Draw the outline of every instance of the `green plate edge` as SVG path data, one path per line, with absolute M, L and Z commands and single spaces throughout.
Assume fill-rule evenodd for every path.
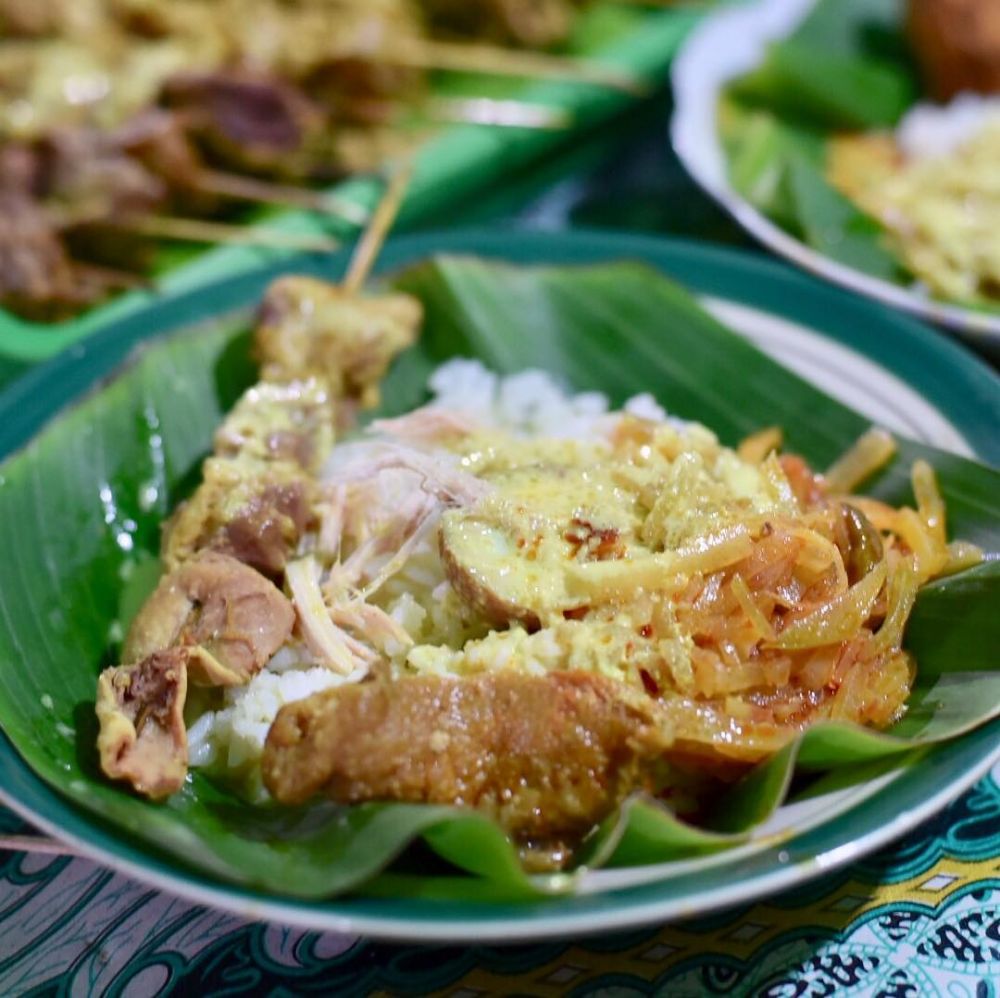
M 570 114 L 573 125 L 562 132 L 476 126 L 452 126 L 426 142 L 416 157 L 414 176 L 396 226 L 400 232 L 435 224 L 451 224 L 456 208 L 495 185 L 507 183 L 509 176 L 546 153 L 597 126 L 636 101 L 636 97 L 599 87 L 554 82 L 527 85 L 504 92 L 505 96 L 557 106 Z M 157 292 L 130 291 L 69 320 L 52 324 L 28 322 L 0 308 L 0 364 L 6 361 L 12 373 L 20 365 L 40 362 L 109 324 L 199 287 L 239 273 L 255 270 L 294 253 L 237 246 L 227 246 L 205 251 L 161 276 Z M 680 7 L 646 15 L 641 26 L 622 37 L 587 52 L 612 66 L 626 69 L 658 86 L 665 82 L 665 72 L 675 52 L 704 11 Z M 331 235 L 330 223 L 315 214 L 299 211 L 284 211 L 268 215 L 267 225 L 285 232 Z M 369 208 L 377 202 L 381 184 L 369 176 L 350 179 L 332 188 L 341 198 Z
M 608 894 L 513 904 L 458 904 L 446 901 L 345 898 L 315 903 L 273 898 L 260 892 L 223 884 L 142 851 L 111 825 L 78 810 L 34 775 L 5 737 L 0 738 L 0 787 L 7 802 L 22 815 L 95 851 L 108 863 L 170 890 L 253 917 L 401 939 L 466 938 L 515 939 L 626 927 L 668 917 L 684 917 L 780 890 L 857 858 L 906 829 L 908 817 L 943 805 L 1000 760 L 1000 720 L 931 751 L 924 763 L 898 776 L 890 790 L 816 829 L 739 861 L 736 871 L 728 864 Z M 741 252 L 685 242 L 603 232 L 538 233 L 471 230 L 402 237 L 388 243 L 378 269 L 384 274 L 436 252 L 475 254 L 522 264 L 585 263 L 626 258 L 650 263 L 701 293 L 737 300 L 811 327 L 894 370 L 948 417 L 983 459 L 1000 461 L 1000 378 L 965 350 L 914 321 L 773 262 Z M 321 260 L 308 256 L 179 296 L 114 324 L 24 376 L 0 396 L 0 458 L 20 447 L 53 415 L 110 376 L 137 343 L 209 315 L 221 314 L 252 302 L 275 273 L 294 268 L 337 278 L 348 259 L 344 253 Z

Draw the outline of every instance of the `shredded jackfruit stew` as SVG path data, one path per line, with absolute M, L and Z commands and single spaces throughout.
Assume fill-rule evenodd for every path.
M 287 276 L 270 286 L 254 340 L 264 379 L 245 393 L 218 431 L 198 488 L 165 525 L 161 556 L 167 572 L 129 627 L 120 664 L 101 673 L 96 698 L 103 772 L 155 800 L 177 793 L 195 766 L 256 802 L 429 802 L 471 807 L 494 818 L 516 844 L 529 870 L 565 867 L 583 837 L 637 789 L 657 795 L 681 816 L 695 822 L 722 788 L 822 718 L 884 728 L 903 715 L 915 671 L 901 638 L 918 589 L 925 581 L 979 561 L 977 548 L 947 541 L 944 506 L 931 467 L 918 461 L 911 471 L 916 507 L 896 509 L 851 491 L 894 452 L 891 437 L 873 430 L 823 475 L 781 449 L 781 431 L 767 428 L 730 450 L 703 426 L 670 419 L 650 396 L 638 396 L 617 412 L 597 393 L 570 395 L 541 371 L 499 378 L 474 361 L 451 361 L 433 374 L 431 403 L 399 418 L 352 430 L 358 411 L 377 405 L 380 383 L 393 357 L 416 339 L 422 307 L 406 294 L 359 297 L 313 279 Z

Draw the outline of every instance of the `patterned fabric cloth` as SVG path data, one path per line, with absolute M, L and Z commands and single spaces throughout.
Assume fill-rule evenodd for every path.
M 577 941 L 510 947 L 399 946 L 244 921 L 222 913 L 184 903 L 81 859 L 0 852 L 0 994 L 143 996 L 173 994 L 221 995 L 244 994 L 439 994 L 462 998 L 493 994 L 630 996 L 657 993 L 673 996 L 752 995 L 780 997 L 847 995 L 869 998 L 919 998 L 926 995 L 990 998 L 1000 995 L 1000 768 L 913 835 L 870 858 L 790 893 L 704 919 Z M 16 817 L 0 811 L 0 830 L 7 834 L 25 831 Z

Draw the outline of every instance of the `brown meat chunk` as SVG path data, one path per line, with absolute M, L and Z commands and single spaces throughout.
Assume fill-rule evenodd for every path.
M 0 188 L 0 305 L 31 320 L 50 322 L 59 320 L 101 300 L 116 288 L 133 285 L 137 282 L 129 275 L 109 271 L 71 259 L 66 243 L 45 212 L 29 195 L 16 189 L 17 177 L 5 177 L 3 182 L 12 186 Z M 9 162 L 0 168 L 18 170 Z
M 125 154 L 111 136 L 97 129 L 61 127 L 50 130 L 38 144 L 40 193 L 76 214 L 101 218 L 134 213 L 145 214 L 162 208 L 168 193 L 163 181 L 137 161 Z
M 931 93 L 939 100 L 946 100 L 963 91 L 970 90 L 986 93 L 1000 92 L 1000 7 L 995 0 L 908 0 L 907 25 L 910 42 Z
M 285 382 L 314 376 L 326 379 L 334 398 L 349 398 L 368 408 L 378 404 L 379 386 L 393 358 L 416 340 L 423 310 L 418 300 L 406 294 L 390 294 L 363 298 L 346 292 L 338 285 L 305 276 L 289 276 L 273 281 L 264 296 L 256 332 L 255 346 L 264 381 Z
M 187 773 L 188 751 L 183 715 L 187 686 L 187 649 L 175 648 L 154 653 L 138 664 L 105 669 L 99 677 L 96 710 L 99 726 L 98 746 L 102 771 L 112 779 L 128 780 L 138 792 L 157 800 L 179 790 Z
M 462 679 L 426 676 L 348 686 L 325 691 L 282 708 L 269 731 L 263 759 L 263 777 L 268 790 L 282 803 L 301 803 L 320 791 L 343 803 L 384 800 L 465 805 L 489 814 L 521 843 L 575 841 L 610 812 L 631 790 L 651 784 L 653 764 L 672 743 L 653 700 L 605 677 L 583 672 L 556 672 L 541 677 L 507 672 Z
M 163 99 L 168 106 L 182 112 L 192 124 L 192 131 L 214 159 L 242 172 L 292 178 L 311 174 L 321 161 L 318 146 L 327 142 L 328 120 L 323 109 L 292 84 L 267 74 L 238 70 L 220 70 L 209 72 L 184 72 L 170 78 L 163 87 Z
M 432 28 L 437 32 L 478 40 L 488 39 L 506 45 L 522 45 L 535 48 L 547 48 L 565 42 L 570 32 L 574 17 L 573 4 L 564 0 L 481 0 L 475 4 L 464 0 L 431 0 L 423 5 Z
M 209 458 L 203 465 L 203 481 L 190 500 L 180 505 L 165 529 L 163 557 L 168 569 L 175 568 L 201 550 L 208 549 L 227 554 L 272 578 L 279 577 L 303 534 L 314 525 L 315 483 L 303 475 L 301 468 L 290 462 L 259 462 L 241 459 Z
M 199 553 L 162 579 L 131 625 L 124 647 L 125 662 L 140 662 L 162 650 L 176 646 L 188 650 L 188 669 L 193 684 L 216 686 L 240 685 L 248 681 L 288 639 L 296 618 L 291 603 L 271 582 L 249 567 L 226 555 L 208 551 Z

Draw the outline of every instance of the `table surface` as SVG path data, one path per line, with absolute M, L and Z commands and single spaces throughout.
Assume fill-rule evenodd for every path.
M 1000 991 L 1000 773 L 998 765 L 987 778 L 913 834 L 863 861 L 801 888 L 707 918 L 586 939 L 510 947 L 402 946 L 256 923 L 182 902 L 79 858 L 0 852 L 0 995 L 300 994 L 511 994 L 694 995 L 713 994 L 907 996 L 942 995 L 994 998 Z M 666 146 L 667 99 L 661 96 L 636 109 L 616 131 L 615 151 L 597 134 L 519 179 L 522 205 L 504 206 L 504 221 L 541 227 L 602 226 L 676 234 L 747 246 L 749 240 L 693 187 Z M 29 832 L 14 815 L 0 809 L 0 835 Z M 459 225 L 484 219 L 482 210 L 453 220 Z

